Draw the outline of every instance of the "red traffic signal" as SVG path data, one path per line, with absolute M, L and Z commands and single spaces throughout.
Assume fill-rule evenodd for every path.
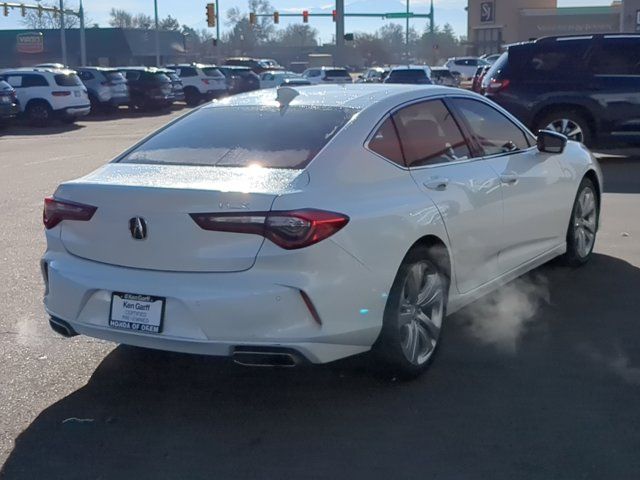
M 337 20 L 337 11 L 335 10 L 332 11 L 332 16 L 333 22 L 336 22 Z
M 255 13 L 251 12 L 250 11 L 249 17 L 249 21 L 250 25 L 255 25 L 257 20 L 257 17 Z
M 212 3 L 210 3 L 206 5 L 206 9 L 207 25 L 210 27 L 214 27 L 216 26 L 216 22 L 215 5 Z
M 308 23 L 309 19 L 309 12 L 308 10 L 304 10 L 302 13 L 303 19 L 303 23 Z

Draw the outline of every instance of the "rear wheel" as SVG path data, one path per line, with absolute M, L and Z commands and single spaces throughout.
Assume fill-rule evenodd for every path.
M 393 374 L 406 378 L 413 378 L 423 372 L 429 365 L 437 348 L 445 314 L 448 288 L 448 278 L 435 261 L 434 249 L 416 248 L 409 253 L 400 267 L 388 298 L 385 310 L 382 330 L 373 350 L 383 366 Z
M 557 110 L 542 117 L 536 126 L 536 130 L 551 130 L 563 134 L 570 140 L 580 142 L 588 146 L 591 145 L 593 138 L 590 125 L 584 116 L 574 111 L 567 111 Z
M 35 101 L 28 104 L 25 111 L 28 123 L 34 126 L 43 127 L 48 125 L 52 122 L 53 112 L 50 106 L 45 101 Z
M 201 94 L 194 88 L 189 88 L 185 89 L 185 101 L 188 106 L 197 106 L 201 101 Z
M 567 233 L 567 251 L 563 258 L 566 264 L 573 266 L 580 266 L 586 263 L 590 259 L 595 244 L 599 219 L 599 201 L 594 184 L 589 178 L 584 178 L 581 183 L 575 200 Z

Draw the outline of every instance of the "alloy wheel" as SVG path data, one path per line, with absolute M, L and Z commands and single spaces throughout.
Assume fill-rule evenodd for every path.
M 570 119 L 564 118 L 559 118 L 549 123 L 544 129 L 554 131 L 565 135 L 568 139 L 579 142 L 583 142 L 584 138 L 584 132 L 581 126 L 574 121 Z
M 575 247 L 579 256 L 583 258 L 588 256 L 592 250 L 595 241 L 597 222 L 597 216 L 596 199 L 595 194 L 591 188 L 587 187 L 580 192 L 576 205 L 573 222 Z
M 440 334 L 444 312 L 445 284 L 439 272 L 426 262 L 418 262 L 411 266 L 406 277 L 401 295 L 398 316 L 400 331 L 401 346 L 404 356 L 411 364 L 419 366 L 427 362 L 435 350 Z

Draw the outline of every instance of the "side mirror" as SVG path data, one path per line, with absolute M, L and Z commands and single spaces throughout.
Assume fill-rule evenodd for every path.
M 537 138 L 537 147 L 540 152 L 558 154 L 563 152 L 567 144 L 568 140 L 566 136 L 560 133 L 548 130 L 539 130 Z

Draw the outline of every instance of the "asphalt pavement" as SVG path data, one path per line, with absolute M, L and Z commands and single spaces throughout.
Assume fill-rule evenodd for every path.
M 50 331 L 41 301 L 43 290 L 38 261 L 45 247 L 41 218 L 42 200 L 61 182 L 91 171 L 181 111 L 150 116 L 127 114 L 46 129 L 16 127 L 0 132 L 0 455 L 1 479 L 511 479 L 640 479 L 640 175 L 640 157 L 601 159 L 606 183 L 601 229 L 592 263 L 574 270 L 552 262 L 447 319 L 442 346 L 429 372 L 412 383 L 372 373 L 367 355 L 327 365 L 284 370 L 243 368 L 221 359 L 136 349 L 82 337 L 67 340 Z

